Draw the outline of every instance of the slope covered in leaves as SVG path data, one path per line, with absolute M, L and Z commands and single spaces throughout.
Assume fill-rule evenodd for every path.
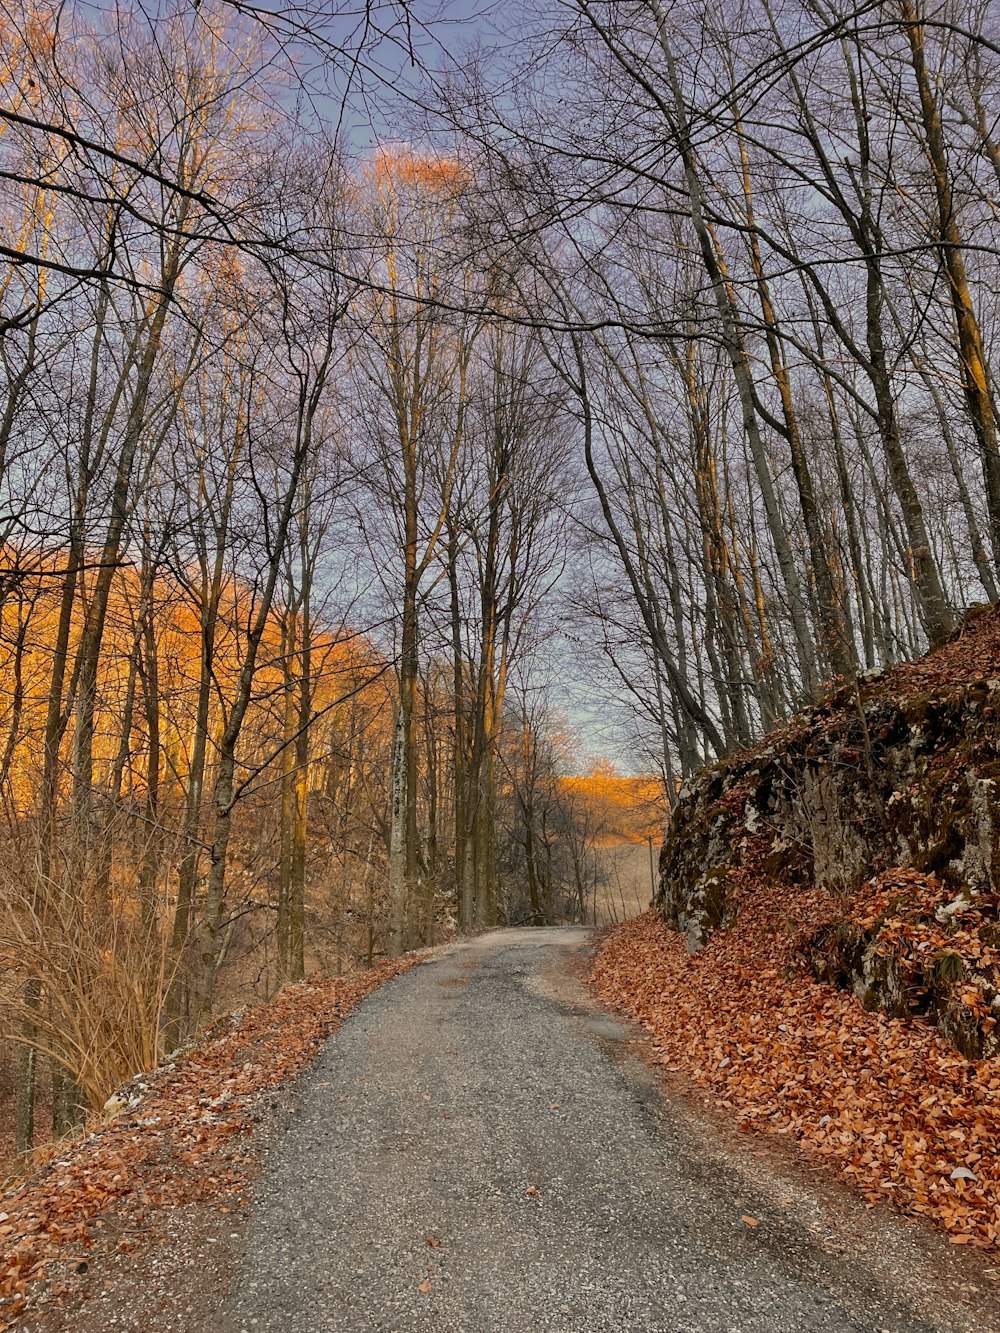
M 854 995 L 815 979 L 808 950 L 819 929 L 843 916 L 843 902 L 818 889 L 796 889 L 792 896 L 745 873 L 737 889 L 739 915 L 733 928 L 716 932 L 702 951 L 689 955 L 683 939 L 652 912 L 617 927 L 604 938 L 595 963 L 594 983 L 602 999 L 642 1023 L 651 1034 L 655 1057 L 667 1070 L 683 1072 L 735 1117 L 740 1127 L 786 1134 L 832 1162 L 869 1200 L 886 1199 L 945 1228 L 953 1242 L 993 1248 L 1000 1242 L 1000 1060 L 968 1061 L 927 1021 L 866 1011 Z M 894 871 L 897 893 L 911 878 L 916 897 L 932 888 L 911 870 Z
M 291 1080 L 365 994 L 415 964 L 411 956 L 349 978 L 318 978 L 286 988 L 271 1002 L 224 1021 L 180 1060 L 126 1086 L 118 1096 L 119 1114 L 111 1123 L 94 1127 L 79 1141 L 54 1145 L 46 1151 L 46 1160 L 23 1182 L 0 1199 L 0 1330 L 12 1327 L 41 1278 L 57 1279 L 56 1287 L 84 1276 L 95 1253 L 156 1243 L 163 1212 L 199 1199 L 209 1199 L 224 1212 L 245 1208 L 255 1161 L 250 1140 L 259 1099 L 270 1090 Z
M 866 673 L 857 683 L 842 684 L 817 705 L 806 708 L 770 732 L 762 743 L 728 757 L 729 764 L 754 757 L 766 744 L 775 747 L 806 735 L 822 737 L 840 724 L 845 707 L 852 710 L 857 698 L 864 702 L 909 700 L 929 696 L 945 697 L 981 681 L 1000 679 L 1000 606 L 973 607 L 953 633 L 921 657 L 896 663 L 884 670 Z

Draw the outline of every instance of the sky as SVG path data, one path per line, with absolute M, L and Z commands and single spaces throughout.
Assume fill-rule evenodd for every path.
M 379 143 L 405 138 L 406 107 L 414 101 L 427 77 L 457 66 L 471 45 L 480 42 L 489 46 L 503 40 L 500 26 L 511 14 L 511 5 L 492 0 L 392 0 L 336 0 L 324 7 L 307 0 L 291 8 L 272 4 L 257 11 L 274 13 L 277 25 L 287 31 L 295 23 L 307 24 L 312 39 L 319 31 L 327 58 L 318 58 L 316 42 L 290 43 L 300 84 L 309 92 L 317 117 L 339 126 L 343 144 L 357 155 L 368 155 Z M 311 16 L 326 11 L 321 24 Z
M 502 51 L 515 38 L 519 17 L 540 18 L 544 4 L 535 3 L 522 9 L 519 0 L 415 0 L 408 6 L 411 18 L 409 29 L 401 20 L 398 0 L 376 0 L 372 20 L 387 33 L 370 55 L 348 98 L 343 126 L 344 139 L 351 151 L 365 157 L 380 144 L 408 139 L 405 123 L 412 93 L 418 93 L 427 73 L 446 72 L 475 46 Z M 579 740 L 578 763 L 584 769 L 593 757 L 609 758 L 623 773 L 639 772 L 649 765 L 646 756 L 637 752 L 621 713 L 611 703 L 615 691 L 608 665 L 596 643 L 585 648 L 579 642 L 579 622 L 553 635 L 541 650 L 534 674 L 546 684 L 549 697 L 565 714 L 567 723 Z M 571 596 L 570 586 L 580 571 L 568 571 L 555 594 L 558 599 Z M 411 39 L 416 66 L 410 60 Z
M 420 93 L 427 88 L 427 77 L 461 66 L 473 47 L 503 51 L 515 37 L 520 19 L 539 19 L 544 5 L 522 6 L 522 0 L 411 0 L 405 10 L 398 0 L 372 0 L 367 30 L 363 0 L 348 0 L 337 5 L 338 17 L 326 25 L 331 55 L 324 65 L 312 64 L 306 81 L 315 91 L 316 115 L 339 125 L 341 141 L 352 155 L 367 157 L 381 144 L 412 140 L 418 122 Z M 609 678 L 609 668 L 596 643 L 584 647 L 579 641 L 579 626 L 572 615 L 565 630 L 554 634 L 542 648 L 533 675 L 546 682 L 549 699 L 562 711 L 579 742 L 579 762 L 584 768 L 591 757 L 609 758 L 624 772 L 642 771 L 647 759 L 636 750 L 623 716 L 613 704 L 614 684 Z M 366 34 L 365 55 L 353 66 L 344 53 L 357 49 L 361 35 Z M 575 574 L 570 571 L 555 596 L 566 597 Z

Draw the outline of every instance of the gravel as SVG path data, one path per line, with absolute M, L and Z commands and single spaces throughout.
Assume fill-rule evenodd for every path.
M 983 1261 L 888 1213 L 868 1210 L 823 1172 L 806 1172 L 801 1156 L 759 1138 L 732 1134 L 664 1085 L 638 1057 L 637 1034 L 595 1007 L 578 975 L 590 938 L 582 929 L 503 930 L 449 948 L 372 995 L 329 1042 L 300 1087 L 297 1108 L 267 1151 L 246 1243 L 218 1329 L 319 1333 L 325 1330 L 569 1331 L 662 1330 L 677 1333 L 799 1333 L 803 1330 L 1000 1331 L 1000 1314 Z

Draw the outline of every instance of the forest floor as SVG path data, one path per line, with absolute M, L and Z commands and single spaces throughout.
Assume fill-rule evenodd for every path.
M 966 1059 L 926 1017 L 896 1017 L 864 1008 L 856 995 L 813 976 L 808 951 L 824 921 L 863 918 L 874 895 L 861 894 L 848 906 L 819 888 L 782 893 L 748 875 L 737 889 L 739 912 L 734 926 L 714 934 L 703 949 L 689 954 L 684 937 L 651 911 L 604 934 L 593 976 L 600 999 L 642 1024 L 650 1039 L 650 1057 L 665 1074 L 680 1074 L 741 1130 L 779 1134 L 799 1144 L 813 1161 L 838 1171 L 868 1200 L 923 1217 L 947 1232 L 950 1243 L 981 1248 L 992 1264 L 992 1281 L 1000 1290 L 1000 1059 Z M 916 902 L 934 929 L 933 904 L 952 895 L 939 884 L 928 889 L 923 876 L 903 866 L 874 881 L 900 903 Z M 963 947 L 963 935 L 952 934 L 953 948 Z M 889 925 L 907 926 L 901 911 Z
M 218 1105 L 216 1087 L 267 1056 L 231 1050 L 228 1070 L 203 1056 L 206 1108 L 194 1100 L 190 1118 L 211 1138 L 217 1161 L 201 1160 L 194 1197 L 184 1200 L 183 1181 L 130 1232 L 128 1207 L 105 1202 L 100 1241 L 76 1263 L 49 1264 L 55 1293 L 21 1313 L 21 1329 L 216 1331 L 431 1330 L 696 1331 L 871 1330 L 1000 1333 L 1000 1310 L 986 1253 L 949 1246 L 925 1225 L 867 1205 L 819 1163 L 809 1161 L 784 1140 L 742 1133 L 691 1097 L 683 1081 L 665 1082 L 647 1037 L 603 1011 L 586 983 L 593 937 L 582 928 L 500 931 L 441 948 L 363 1001 L 290 1088 L 280 1067 L 265 1099 L 251 1104 L 257 1132 L 215 1131 L 238 1118 Z M 169 1142 L 197 1155 L 188 1124 L 174 1124 Z M 280 1045 L 282 1038 L 281 1023 L 258 1023 Z M 287 1011 L 284 1039 L 292 1041 L 296 1015 Z M 156 1134 L 133 1119 L 128 1135 Z M 303 1048 L 310 1059 L 318 1044 L 316 1031 Z

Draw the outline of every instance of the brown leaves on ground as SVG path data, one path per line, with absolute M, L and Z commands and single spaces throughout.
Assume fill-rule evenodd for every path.
M 909 696 L 972 684 L 986 679 L 997 678 L 1000 659 L 1000 607 L 982 606 L 966 614 L 962 622 L 950 636 L 918 659 L 899 663 L 886 672 L 878 687 L 879 692 L 896 696 Z
M 878 955 L 897 961 L 911 999 L 916 1000 L 926 989 L 927 975 L 947 965 L 947 975 L 954 983 L 954 998 L 984 1032 L 998 1025 L 992 1014 L 992 998 L 1000 989 L 1000 934 L 998 930 L 1000 895 L 983 889 L 964 897 L 935 877 L 908 867 L 897 867 L 881 873 L 860 889 L 852 904 L 850 917 L 859 927 L 871 933 Z
M 770 731 L 765 739 L 767 745 L 779 751 L 789 743 L 810 737 L 816 742 L 843 726 L 845 706 L 853 710 L 858 693 L 864 702 L 884 700 L 900 703 L 927 695 L 943 697 L 1000 677 L 1000 607 L 992 606 L 972 609 L 952 634 L 917 660 L 900 662 L 871 677 L 832 688 L 825 699 L 795 715 Z M 757 757 L 760 743 L 730 755 L 725 762 L 730 768 Z
M 793 905 L 783 894 L 752 884 L 740 891 L 740 916 L 734 928 L 716 933 L 702 952 L 689 956 L 683 939 L 652 912 L 617 927 L 605 938 L 595 963 L 594 982 L 600 997 L 643 1024 L 652 1035 L 655 1055 L 665 1067 L 684 1072 L 738 1118 L 739 1127 L 786 1134 L 831 1160 L 869 1200 L 888 1199 L 907 1212 L 923 1215 L 948 1231 L 953 1242 L 988 1247 L 1000 1245 L 1000 1059 L 973 1062 L 961 1056 L 928 1022 L 865 1011 L 855 996 L 813 979 L 802 956 L 802 941 L 831 918 L 831 897 L 820 890 L 797 890 Z
M 100 1245 L 131 1246 L 154 1234 L 156 1212 L 210 1197 L 224 1213 L 244 1206 L 255 1166 L 247 1139 L 254 1125 L 253 1103 L 261 1094 L 291 1080 L 364 996 L 418 961 L 411 958 L 386 962 L 379 967 L 351 978 L 318 978 L 285 988 L 272 1002 L 248 1011 L 241 1019 L 223 1020 L 180 1060 L 148 1076 L 149 1089 L 136 1107 L 74 1142 L 57 1144 L 44 1151 L 48 1160 L 15 1189 L 0 1198 L 0 1330 L 10 1328 L 22 1310 L 31 1287 L 57 1265 L 76 1264 L 83 1273 L 87 1254 Z

